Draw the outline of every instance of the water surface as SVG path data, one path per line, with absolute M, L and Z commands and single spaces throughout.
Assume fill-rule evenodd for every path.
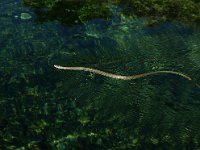
M 85 20 L 81 23 L 71 19 L 63 22 L 56 18 L 46 18 L 41 11 L 37 11 L 30 7 L 25 6 L 21 0 L 0 1 L 0 104 L 0 149 L 65 149 L 157 149 L 195 149 L 200 148 L 200 90 L 194 83 L 200 84 L 200 29 L 183 23 L 174 21 L 162 23 L 155 26 L 148 26 L 148 18 L 135 18 L 123 15 L 119 6 L 107 5 L 110 11 L 109 19 L 101 18 L 93 18 Z M 61 71 L 54 68 L 54 64 L 69 66 L 77 66 L 92 67 L 116 74 L 129 75 L 161 70 L 169 70 L 181 72 L 190 76 L 193 80 L 192 82 L 175 75 L 158 75 L 130 81 L 124 81 L 107 78 L 102 76 L 84 72 Z M 28 13 L 32 18 L 21 19 L 21 13 Z

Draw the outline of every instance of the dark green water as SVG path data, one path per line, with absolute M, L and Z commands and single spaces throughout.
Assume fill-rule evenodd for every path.
M 200 89 L 194 83 L 200 84 L 200 29 L 178 22 L 172 22 L 162 23 L 153 27 L 147 26 L 147 18 L 135 18 L 121 15 L 119 7 L 108 4 L 111 13 L 109 19 L 101 18 L 89 19 L 80 23 L 71 19 L 64 23 L 58 19 L 46 19 L 37 11 L 29 7 L 25 7 L 20 0 L 10 0 L 6 1 L 0 0 L 0 7 L 0 132 L 0 149 L 83 149 L 200 149 Z M 160 75 L 129 81 L 116 80 L 84 72 L 61 71 L 54 68 L 54 64 L 69 66 L 78 66 L 91 67 L 117 74 L 130 75 L 161 70 L 171 70 L 181 72 L 190 76 L 195 81 L 191 82 L 177 75 Z M 32 18 L 21 19 L 21 13 L 28 13 Z

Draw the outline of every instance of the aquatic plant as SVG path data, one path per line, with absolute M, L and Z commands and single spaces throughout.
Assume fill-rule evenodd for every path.
M 74 0 L 67 1 L 69 0 L 42 0 L 44 1 L 36 0 L 32 1 L 28 0 L 24 0 L 24 3 L 29 6 L 33 7 L 38 15 L 38 21 L 57 20 L 67 25 L 72 24 L 83 23 L 83 22 L 91 19 L 100 18 L 109 19 L 112 15 L 112 10 L 107 6 L 111 5 L 121 7 L 121 13 L 131 16 L 138 17 L 148 17 L 149 21 L 147 25 L 151 26 L 167 21 L 182 21 L 186 23 L 193 24 L 200 24 L 200 11 L 199 9 L 200 5 L 200 1 L 188 0 L 158 0 L 160 1 L 152 0 L 112 0 L 108 2 L 106 1 L 99 1 L 95 0 L 95 1 L 88 0 L 78 1 Z
M 187 23 L 194 24 L 192 23 L 199 24 L 200 22 L 200 11 L 198 8 L 200 7 L 200 3 L 199 1 L 189 0 L 158 0 L 160 1 L 152 0 L 125 0 L 127 1 L 121 0 L 115 0 L 120 4 L 125 5 L 127 9 L 124 9 L 124 13 L 128 15 L 133 15 L 139 17 L 150 17 L 150 20 L 149 25 L 151 25 L 151 23 L 154 19 L 154 24 L 165 21 L 182 21 Z
M 34 8 L 36 14 L 39 14 L 37 15 L 37 19 L 36 21 L 40 22 L 57 20 L 63 24 L 68 25 L 83 23 L 85 21 L 92 19 L 99 18 L 108 19 L 111 15 L 111 13 L 109 9 L 108 3 L 107 3 L 103 1 L 94 0 L 96 1 L 86 0 L 81 1 L 56 0 L 46 0 L 42 1 L 34 0 L 35 1 L 24 0 L 24 3 L 29 6 Z

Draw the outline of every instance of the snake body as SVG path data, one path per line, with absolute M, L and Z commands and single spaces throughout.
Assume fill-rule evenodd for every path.
M 94 73 L 107 77 L 115 79 L 128 80 L 132 80 L 146 77 L 147 76 L 162 74 L 172 74 L 180 76 L 190 81 L 193 80 L 190 77 L 180 72 L 172 71 L 158 71 L 145 73 L 134 75 L 128 76 L 122 75 L 118 75 L 102 71 L 97 69 L 84 67 L 66 67 L 58 65 L 54 65 L 55 68 L 63 70 L 67 70 L 82 71 Z

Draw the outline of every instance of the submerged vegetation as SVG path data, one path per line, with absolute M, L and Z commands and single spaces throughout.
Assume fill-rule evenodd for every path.
M 200 83 L 200 29 L 183 23 L 199 24 L 199 16 L 198 11 L 199 2 L 190 0 L 179 0 L 175 1 L 165 0 L 156 1 L 122 0 L 99 1 L 89 0 L 26 0 L 22 1 L 30 8 L 24 7 L 23 3 L 12 1 L 2 3 L 0 21 L 0 112 L 0 149 L 20 149 L 53 149 L 57 150 L 74 149 L 176 149 L 200 149 L 200 89 L 193 83 L 178 76 L 165 74 L 132 81 L 121 81 L 107 78 L 94 74 L 83 72 L 68 72 L 57 70 L 52 65 L 57 64 L 65 66 L 80 66 L 96 68 L 116 74 L 131 75 L 155 71 L 169 70 L 181 72 L 191 77 L 195 83 Z M 174 15 L 172 10 L 178 11 Z
M 39 15 L 38 16 L 40 21 L 51 20 L 57 20 L 65 24 L 70 24 L 83 23 L 83 22 L 91 19 L 100 18 L 108 19 L 112 14 L 111 9 L 108 7 L 111 5 L 121 5 L 122 9 L 121 14 L 137 17 L 149 17 L 149 21 L 148 25 L 155 25 L 167 21 L 171 21 L 173 20 L 186 22 L 191 24 L 195 23 L 196 24 L 200 24 L 200 1 L 194 0 L 135 0 L 109 0 L 111 1 L 103 0 L 61 0 L 42 0 L 44 1 L 36 0 L 24 0 L 25 4 L 34 8 Z
M 124 9 L 124 13 L 128 15 L 132 15 L 132 14 L 138 17 L 151 17 L 152 20 L 151 20 L 150 24 L 155 22 L 159 23 L 161 21 L 169 21 L 173 20 L 186 22 L 191 24 L 194 23 L 200 24 L 200 8 L 199 10 L 200 5 L 200 1 L 190 0 L 142 0 L 125 0 L 127 1 L 121 0 L 117 0 L 119 3 L 125 5 L 128 9 Z
M 107 19 L 111 16 L 111 12 L 109 11 L 109 7 L 106 2 L 97 0 L 78 0 L 72 1 L 74 0 L 46 0 L 42 1 L 38 0 L 28 1 L 30 0 L 24 0 L 25 4 L 34 8 L 36 13 L 38 16 L 37 21 L 42 22 L 47 21 L 51 21 L 56 20 L 62 23 L 67 25 L 76 24 L 82 23 L 84 21 L 97 18 L 102 18 Z

